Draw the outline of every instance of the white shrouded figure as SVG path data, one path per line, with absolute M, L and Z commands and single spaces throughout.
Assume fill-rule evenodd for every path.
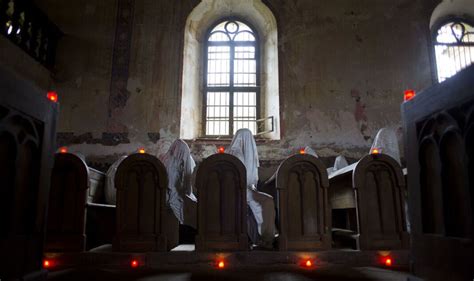
M 254 243 L 264 247 L 271 248 L 275 234 L 275 211 L 273 197 L 265 193 L 259 192 L 256 188 L 258 181 L 258 173 L 259 161 L 256 144 L 253 136 L 250 130 L 246 129 L 239 129 L 234 136 L 230 146 L 227 150 L 227 153 L 234 155 L 241 160 L 245 167 L 247 172 L 247 203 L 251 210 L 255 219 L 260 240 L 258 239 L 258 235 L 253 231 L 252 218 L 249 219 L 249 236 Z
M 336 171 L 343 168 L 348 166 L 349 165 L 346 159 L 343 155 L 340 155 L 336 157 L 333 168 L 334 170 L 335 171 Z
M 336 157 L 333 167 L 327 168 L 328 175 L 330 175 L 335 172 L 339 170 L 348 166 L 349 165 L 346 159 L 343 155 L 340 155 Z
M 110 204 L 115 205 L 116 203 L 116 190 L 114 184 L 115 186 L 114 180 L 115 182 L 115 176 L 117 169 L 120 164 L 127 156 L 128 155 L 123 155 L 116 161 L 110 166 L 106 173 L 105 194 L 105 200 L 107 204 Z
M 388 128 L 381 128 L 378 132 L 372 145 L 369 153 L 375 148 L 379 149 L 380 153 L 385 154 L 390 156 L 394 159 L 400 164 L 401 163 L 400 158 L 400 154 L 397 136 L 393 130 Z
M 319 158 L 319 157 L 315 150 L 314 151 L 311 147 L 307 146 L 306 146 L 304 150 L 305 154 L 308 154 L 316 157 Z
M 192 179 L 195 166 L 195 162 L 191 155 L 188 145 L 182 139 L 177 139 L 172 144 L 167 152 L 159 158 L 161 159 L 167 170 L 168 176 L 168 181 L 167 204 L 172 210 L 174 214 L 181 224 L 185 223 L 186 215 L 184 210 L 185 198 L 188 197 L 191 201 L 198 202 L 192 190 Z

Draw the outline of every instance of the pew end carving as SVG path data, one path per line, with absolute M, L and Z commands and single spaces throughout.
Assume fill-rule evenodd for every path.
M 358 162 L 353 171 L 353 187 L 355 191 L 359 238 L 359 249 L 364 250 L 385 250 L 406 249 L 409 245 L 409 237 L 406 229 L 405 202 L 406 193 L 404 177 L 401 166 L 391 157 L 384 154 L 371 154 L 364 157 Z
M 426 280 L 471 280 L 474 275 L 474 127 L 474 65 L 468 67 L 452 77 L 417 94 L 415 98 L 402 104 L 401 108 L 405 140 L 405 153 L 407 160 L 409 196 L 409 208 L 411 228 L 411 243 L 412 269 L 414 274 Z
M 56 123 L 58 112 L 58 105 L 47 100 L 44 92 L 27 81 L 22 80 L 7 70 L 0 66 L 0 219 L 0 268 L 1 278 L 7 280 L 42 280 L 46 278 L 46 273 L 41 267 L 48 202 L 49 198 L 50 180 L 55 143 Z
M 290 157 L 283 161 L 277 171 L 276 184 L 278 208 L 279 228 L 280 232 L 279 239 L 279 251 L 296 250 L 318 250 L 331 248 L 331 221 L 330 210 L 328 202 L 328 193 L 329 183 L 326 168 L 320 159 L 308 154 L 304 155 L 297 154 Z
M 51 177 L 51 184 L 48 215 L 46 242 L 45 250 L 52 252 L 79 252 L 85 250 L 86 237 L 85 232 L 86 205 L 89 188 L 89 170 L 85 161 L 76 155 L 69 153 L 56 153 L 54 165 Z
M 178 221 L 171 211 L 166 205 L 166 196 L 168 185 L 166 169 L 162 163 L 154 156 L 147 154 L 142 154 L 136 153 L 131 155 L 122 161 L 119 166 L 115 178 L 115 187 L 117 190 L 117 213 L 116 234 L 113 245 L 114 250 L 119 251 L 134 251 L 138 252 L 155 251 L 168 251 L 178 245 L 179 225 Z
M 196 179 L 196 185 L 198 193 L 198 234 L 196 237 L 196 250 L 201 251 L 224 250 L 229 251 L 248 250 L 247 222 L 246 179 L 246 172 L 245 167 L 239 159 L 229 154 L 214 154 L 203 161 L 198 169 Z

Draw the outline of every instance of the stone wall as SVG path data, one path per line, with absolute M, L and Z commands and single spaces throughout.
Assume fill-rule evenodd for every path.
M 330 159 L 339 154 L 356 159 L 367 153 L 378 129 L 382 127 L 394 128 L 400 135 L 400 107 L 403 91 L 408 88 L 419 90 L 432 85 L 429 20 L 437 0 L 326 1 L 304 0 L 264 0 L 277 19 L 278 30 L 279 82 L 281 140 L 263 141 L 259 143 L 260 158 L 265 161 L 276 161 L 286 157 L 300 148 L 310 144 L 322 157 Z M 162 154 L 180 133 L 180 126 L 187 126 L 180 119 L 184 30 L 187 17 L 199 1 L 195 0 L 168 1 L 162 0 L 128 0 L 80 1 L 38 0 L 36 1 L 65 34 L 58 47 L 58 60 L 54 84 L 60 96 L 61 108 L 58 142 L 86 155 L 89 161 L 110 162 L 121 154 L 134 152 L 138 147 L 145 147 L 150 154 Z M 194 155 L 198 160 L 213 153 L 215 141 L 189 141 Z

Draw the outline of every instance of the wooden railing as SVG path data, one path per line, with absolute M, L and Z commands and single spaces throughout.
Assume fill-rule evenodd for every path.
M 58 40 L 63 34 L 56 25 L 50 21 L 46 15 L 34 5 L 32 1 L 24 0 L 0 0 L 0 33 L 35 59 L 50 70 L 54 65 L 56 49 Z

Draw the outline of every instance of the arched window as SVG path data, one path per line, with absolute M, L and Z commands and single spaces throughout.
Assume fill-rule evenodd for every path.
M 205 0 L 196 5 L 187 18 L 184 33 L 181 97 L 180 138 L 188 140 L 206 140 L 218 138 L 229 139 L 238 128 L 249 128 L 258 137 L 264 139 L 279 140 L 281 132 L 280 123 L 281 118 L 279 88 L 278 37 L 277 22 L 271 10 L 260 0 L 239 0 Z
M 237 20 L 225 20 L 214 26 L 208 34 L 205 58 L 205 71 L 204 82 L 205 90 L 204 105 L 204 136 L 226 136 L 233 135 L 239 128 L 249 128 L 255 136 L 257 132 L 256 121 L 259 115 L 259 64 L 257 35 L 249 25 Z
M 466 22 L 461 20 L 450 20 L 434 30 L 433 38 L 437 69 L 438 81 L 441 82 L 454 75 L 474 62 L 474 27 Z

